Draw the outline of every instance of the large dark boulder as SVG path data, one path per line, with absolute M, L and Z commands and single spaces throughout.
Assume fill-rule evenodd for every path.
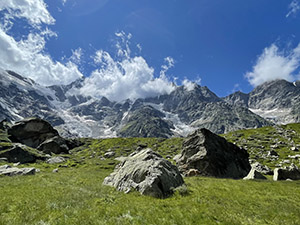
M 65 139 L 59 136 L 56 136 L 52 138 L 46 140 L 37 147 L 37 149 L 47 154 L 53 153 L 57 154 L 64 153 L 69 153 L 69 149 L 67 145 L 67 143 Z
M 204 128 L 196 131 L 187 137 L 183 143 L 183 149 L 180 156 L 178 157 L 176 161 L 180 171 L 185 175 L 187 175 L 191 169 L 199 171 L 196 174 L 204 176 L 209 176 L 223 178 L 232 178 L 236 179 L 245 177 L 249 172 L 251 168 L 249 161 L 249 155 L 245 150 L 240 148 L 232 143 L 226 141 L 226 139 L 215 134 Z
M 46 140 L 56 136 L 58 136 L 58 132 L 46 121 L 38 118 L 30 118 L 17 122 L 8 129 L 8 134 L 10 135 L 10 139 L 14 142 L 21 143 L 26 145 L 30 147 L 36 148 L 42 143 Z
M 115 171 L 112 174 L 105 178 L 103 184 L 115 187 L 117 190 L 121 191 L 128 192 L 132 189 L 138 190 L 141 194 L 159 198 L 164 198 L 168 196 L 173 193 L 174 188 L 178 187 L 184 184 L 183 178 L 181 176 L 176 166 L 171 164 L 171 163 L 163 158 L 152 150 L 148 148 L 133 153 L 128 157 L 120 159 L 122 163 L 116 167 Z
M 300 171 L 298 167 L 296 165 L 292 164 L 291 166 L 283 168 L 276 168 L 274 171 L 273 179 L 274 181 L 290 179 L 293 180 L 300 180 Z
M 37 161 L 38 160 L 43 160 L 47 159 L 41 154 L 39 154 L 37 150 L 33 149 L 21 144 L 11 144 L 4 146 L 0 147 L 0 158 L 6 158 L 8 162 L 13 163 L 18 163 L 16 162 L 25 163 L 33 163 Z

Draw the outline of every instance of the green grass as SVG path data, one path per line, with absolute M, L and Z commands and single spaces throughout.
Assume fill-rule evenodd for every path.
M 299 166 L 300 166 L 299 160 L 289 158 L 288 155 L 295 155 L 300 154 L 300 152 L 294 152 L 289 149 L 294 146 L 299 146 L 300 150 L 300 123 L 281 126 L 275 127 L 266 127 L 255 129 L 250 129 L 231 132 L 223 135 L 227 140 L 237 144 L 239 146 L 247 149 L 251 159 L 254 159 L 259 162 L 272 168 L 279 167 L 280 162 L 282 165 L 280 166 L 288 166 L 291 162 Z M 279 155 L 278 159 L 271 158 L 266 156 L 268 152 L 272 150 L 271 146 L 276 145 L 277 143 L 278 147 L 274 149 Z M 290 163 L 282 163 L 282 161 L 289 159 L 290 161 Z
M 113 169 L 103 169 L 99 166 L 94 166 L 74 168 L 61 168 L 58 173 L 51 173 L 52 168 L 46 169 L 40 166 L 42 171 L 34 176 L 4 177 L 0 179 L 0 224 L 6 225 L 13 224 L 105 224 L 300 224 L 300 182 L 290 182 L 252 181 L 221 179 L 195 177 L 184 179 L 190 192 L 183 196 L 178 193 L 167 199 L 157 199 L 141 195 L 137 192 L 126 194 L 117 191 L 110 187 L 101 185 L 104 179 Z
M 179 190 L 172 196 L 166 199 L 157 199 L 141 195 L 134 191 L 128 194 L 117 191 L 113 188 L 102 185 L 104 178 L 111 173 L 118 162 L 112 159 L 102 159 L 106 151 L 116 151 L 116 157 L 129 155 L 141 144 L 152 148 L 164 156 L 174 156 L 180 152 L 183 139 L 179 138 L 168 139 L 156 138 L 115 138 L 101 140 L 81 139 L 86 144 L 71 151 L 68 161 L 57 165 L 53 165 L 42 162 L 33 164 L 21 165 L 21 167 L 36 167 L 42 171 L 33 176 L 0 177 L 0 225 L 79 224 L 187 224 L 300 224 L 300 181 L 287 181 L 273 182 L 269 176 L 267 181 L 251 181 L 197 177 L 184 178 L 189 191 Z M 246 130 L 232 132 L 224 135 L 227 139 L 241 146 L 247 146 L 251 158 L 258 156 L 258 160 L 274 168 L 277 161 L 270 161 L 260 158 L 260 152 L 267 152 L 275 140 L 287 142 L 287 138 L 272 127 Z M 289 138 L 299 145 L 300 124 L 293 124 L 281 127 L 285 130 L 295 131 Z M 276 151 L 280 154 L 279 162 L 289 154 L 300 154 L 291 152 L 288 144 L 279 147 Z M 59 168 L 59 173 L 51 173 L 54 168 Z M 264 145 L 264 149 L 257 148 Z
M 182 138 L 172 138 L 168 139 L 160 138 L 112 138 L 108 139 L 82 139 L 83 142 L 87 144 L 71 151 L 73 153 L 78 156 L 84 159 L 94 157 L 101 157 L 106 153 L 104 152 L 113 151 L 116 153 L 116 157 L 121 156 L 126 156 L 133 152 L 140 145 L 144 145 L 149 147 L 160 154 L 165 157 L 169 155 L 170 156 L 174 156 L 180 152 L 183 140 Z

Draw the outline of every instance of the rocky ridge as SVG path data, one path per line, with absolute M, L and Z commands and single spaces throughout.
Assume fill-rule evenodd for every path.
M 240 92 L 236 92 L 224 98 L 224 101 L 233 106 L 243 107 L 248 109 L 266 119 L 275 123 L 279 124 L 283 124 L 300 122 L 300 81 L 293 82 L 289 82 L 285 80 L 276 80 L 268 82 L 261 85 L 257 86 L 254 90 L 247 94 Z
M 7 119 L 12 121 L 16 121 L 27 117 L 36 116 L 50 122 L 59 132 L 62 136 L 69 137 L 114 137 L 118 136 L 127 137 L 160 137 L 185 136 L 189 133 L 199 128 L 206 128 L 216 133 L 222 133 L 238 129 L 258 127 L 272 124 L 246 108 L 238 106 L 232 105 L 217 96 L 206 87 L 195 85 L 192 90 L 188 89 L 183 86 L 176 87 L 174 91 L 170 93 L 152 98 L 143 99 L 129 100 L 122 102 L 114 102 L 104 97 L 100 98 L 94 98 L 80 94 L 79 90 L 83 83 L 84 79 L 78 80 L 69 85 L 43 87 L 37 84 L 33 81 L 11 71 L 6 71 L 0 70 L 0 119 Z

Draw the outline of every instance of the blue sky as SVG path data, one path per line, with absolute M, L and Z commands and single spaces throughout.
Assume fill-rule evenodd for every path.
M 0 52 L 5 53 L 7 46 L 14 46 L 15 51 L 9 51 L 12 58 L 20 53 L 21 63 L 8 59 L 1 67 L 8 65 L 14 68 L 3 68 L 14 70 L 44 84 L 54 81 L 68 83 L 81 75 L 93 77 L 87 84 L 86 90 L 96 90 L 98 85 L 100 91 L 96 96 L 106 93 L 116 101 L 123 93 L 105 89 L 103 83 L 120 89 L 132 88 L 129 84 L 122 86 L 123 79 L 122 75 L 141 76 L 141 78 L 134 78 L 132 83 L 145 87 L 127 96 L 138 97 L 169 92 L 171 88 L 161 89 L 153 86 L 166 85 L 175 80 L 178 85 L 194 81 L 207 86 L 219 96 L 225 96 L 236 90 L 247 92 L 263 82 L 278 78 L 282 78 L 292 81 L 299 78 L 300 47 L 298 45 L 300 41 L 300 1 L 296 0 L 182 0 L 68 0 L 21 0 L 24 4 L 24 9 L 13 4 L 15 0 L 10 3 L 0 3 L 0 11 L 2 18 L 2 40 L 0 32 Z M 103 58 L 103 53 L 108 54 L 114 63 L 108 63 L 107 58 Z M 39 63 L 48 64 L 47 68 L 36 68 Z M 117 69 L 120 76 L 109 79 Z M 149 79 L 157 79 L 157 83 L 149 83 Z M 28 64 L 25 60 L 34 61 L 39 58 L 35 63 Z M 29 14 L 36 6 L 35 15 Z M 102 59 L 96 60 L 99 52 Z M 36 52 L 38 58 L 29 52 Z M 120 70 L 115 67 L 125 67 Z M 49 75 L 44 77 L 48 70 Z M 123 54 L 118 54 L 122 50 Z

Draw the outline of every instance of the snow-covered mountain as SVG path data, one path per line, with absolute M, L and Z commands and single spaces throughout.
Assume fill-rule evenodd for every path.
M 120 102 L 111 101 L 105 97 L 97 98 L 80 94 L 80 89 L 84 83 L 84 79 L 78 80 L 69 85 L 44 87 L 27 78 L 13 72 L 0 70 L 0 119 L 19 120 L 26 117 L 35 116 L 46 119 L 55 126 L 62 135 L 67 136 L 96 137 L 114 137 L 118 136 L 129 137 L 160 137 L 185 136 L 189 133 L 198 128 L 203 127 L 207 128 L 217 133 L 222 133 L 238 129 L 259 127 L 272 124 L 270 122 L 257 115 L 249 103 L 249 99 L 247 94 L 241 94 L 241 99 L 246 99 L 244 105 L 243 101 L 237 100 L 240 96 L 222 99 L 217 96 L 207 88 L 195 84 L 193 88 L 187 88 L 184 86 L 178 86 L 171 93 L 151 98 L 131 100 Z

